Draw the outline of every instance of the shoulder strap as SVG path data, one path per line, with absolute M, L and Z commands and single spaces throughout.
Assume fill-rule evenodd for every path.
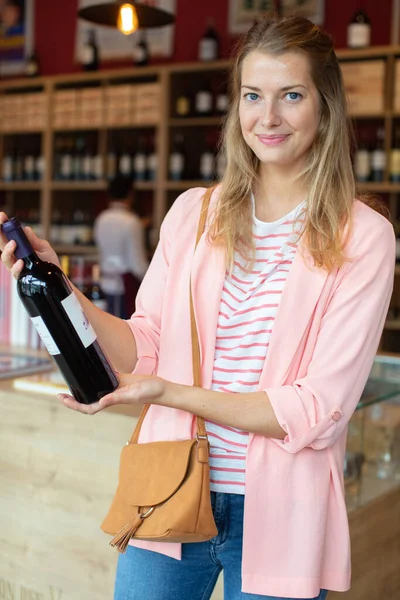
M 202 387 L 201 377 L 200 349 L 197 329 L 194 312 L 191 284 L 190 279 L 190 313 L 191 327 L 192 349 L 193 379 L 194 378 L 194 387 Z M 200 215 L 197 232 L 195 247 L 196 248 L 201 237 L 204 232 L 208 213 L 209 206 L 212 194 L 215 189 L 215 185 L 207 190 L 203 197 L 202 205 Z M 150 405 L 145 405 L 143 408 L 129 443 L 137 443 L 141 427 Z M 200 417 L 196 417 L 198 436 L 207 437 L 204 419 Z

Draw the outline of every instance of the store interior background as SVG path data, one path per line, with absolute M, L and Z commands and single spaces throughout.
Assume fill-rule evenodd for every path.
M 78 0 L 59 1 L 49 0 L 35 0 L 35 46 L 40 62 L 42 75 L 51 75 L 81 71 L 81 67 L 74 59 L 74 49 Z M 221 58 L 228 58 L 235 39 L 228 34 L 228 24 L 229 0 L 203 0 L 196 2 L 189 0 L 176 0 L 176 17 L 174 47 L 174 54 L 168 62 L 184 62 L 197 60 L 198 44 L 206 25 L 207 19 L 212 16 L 221 41 Z M 346 47 L 347 25 L 359 4 L 356 0 L 336 0 L 325 2 L 325 17 L 323 26 L 334 38 L 336 48 Z M 390 44 L 392 2 L 388 0 L 367 0 L 364 4 L 372 23 L 371 42 L 372 46 Z M 126 61 L 101 62 L 100 68 L 116 68 L 132 64 L 130 60 Z M 150 64 L 160 64 L 159 60 L 151 59 Z

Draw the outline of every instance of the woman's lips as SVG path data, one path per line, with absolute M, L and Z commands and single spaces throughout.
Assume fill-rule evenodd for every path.
M 260 142 L 265 145 L 270 146 L 274 146 L 278 145 L 286 140 L 289 136 L 289 134 L 285 135 L 273 135 L 269 136 L 265 135 L 258 135 L 257 137 Z

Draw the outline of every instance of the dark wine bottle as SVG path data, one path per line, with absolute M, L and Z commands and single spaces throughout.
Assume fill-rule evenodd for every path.
M 15 255 L 17 259 L 23 259 L 25 265 L 18 279 L 17 288 L 19 296 L 42 340 L 61 372 L 72 394 L 79 403 L 88 404 L 96 402 L 104 395 L 113 391 L 118 385 L 117 377 L 98 342 L 93 328 L 89 322 L 67 278 L 57 266 L 39 259 L 28 240 L 18 219 L 12 218 L 2 225 L 2 230 L 8 240 L 14 240 L 17 244 Z

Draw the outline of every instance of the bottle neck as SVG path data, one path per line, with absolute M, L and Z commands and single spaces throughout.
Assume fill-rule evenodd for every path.
M 29 270 L 31 270 L 34 266 L 38 265 L 41 261 L 38 257 L 36 253 L 32 250 L 32 253 L 27 255 L 27 256 L 22 257 L 23 262 L 24 260 L 25 267 Z

